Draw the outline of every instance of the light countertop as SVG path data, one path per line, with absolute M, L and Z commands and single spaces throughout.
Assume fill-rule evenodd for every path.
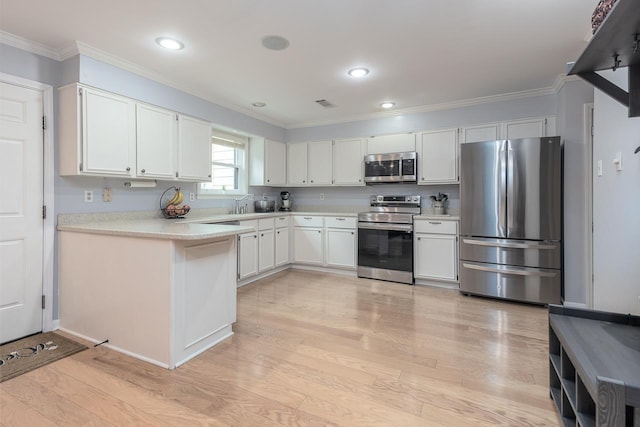
M 57 230 L 65 231 L 109 235 L 176 240 L 198 240 L 231 236 L 246 232 L 254 231 L 252 227 L 213 224 L 179 223 L 173 220 L 159 219 L 140 219 L 125 221 L 107 221 L 91 223 L 59 225 Z
M 416 215 L 414 216 L 414 220 L 432 220 L 453 221 L 459 221 L 460 217 L 457 215 L 446 215 L 426 214 L 422 214 L 420 215 Z

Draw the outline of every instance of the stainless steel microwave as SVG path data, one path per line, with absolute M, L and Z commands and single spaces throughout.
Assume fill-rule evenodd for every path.
M 380 183 L 407 182 L 417 182 L 417 152 L 404 152 L 402 153 L 395 153 L 375 154 L 364 156 L 364 181 L 369 184 Z

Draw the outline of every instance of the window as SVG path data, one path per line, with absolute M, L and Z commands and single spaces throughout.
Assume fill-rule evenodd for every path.
M 246 150 L 248 141 L 247 137 L 227 133 L 214 129 L 212 132 L 212 157 L 211 161 L 212 173 L 212 181 L 200 184 L 198 191 L 199 196 L 215 195 L 233 195 L 246 194 L 247 188 Z

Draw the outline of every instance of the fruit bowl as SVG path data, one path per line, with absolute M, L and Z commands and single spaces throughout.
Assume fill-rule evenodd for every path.
M 190 206 L 181 204 L 184 198 L 180 188 L 172 186 L 166 189 L 162 194 L 160 198 L 160 209 L 164 217 L 168 219 L 183 218 L 190 210 Z M 169 193 L 173 189 L 173 194 Z

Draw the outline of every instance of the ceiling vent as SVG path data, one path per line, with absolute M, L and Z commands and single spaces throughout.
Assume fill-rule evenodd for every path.
M 325 108 L 331 108 L 335 107 L 335 105 L 328 101 L 324 99 L 319 99 L 321 100 L 316 100 L 315 102 Z

